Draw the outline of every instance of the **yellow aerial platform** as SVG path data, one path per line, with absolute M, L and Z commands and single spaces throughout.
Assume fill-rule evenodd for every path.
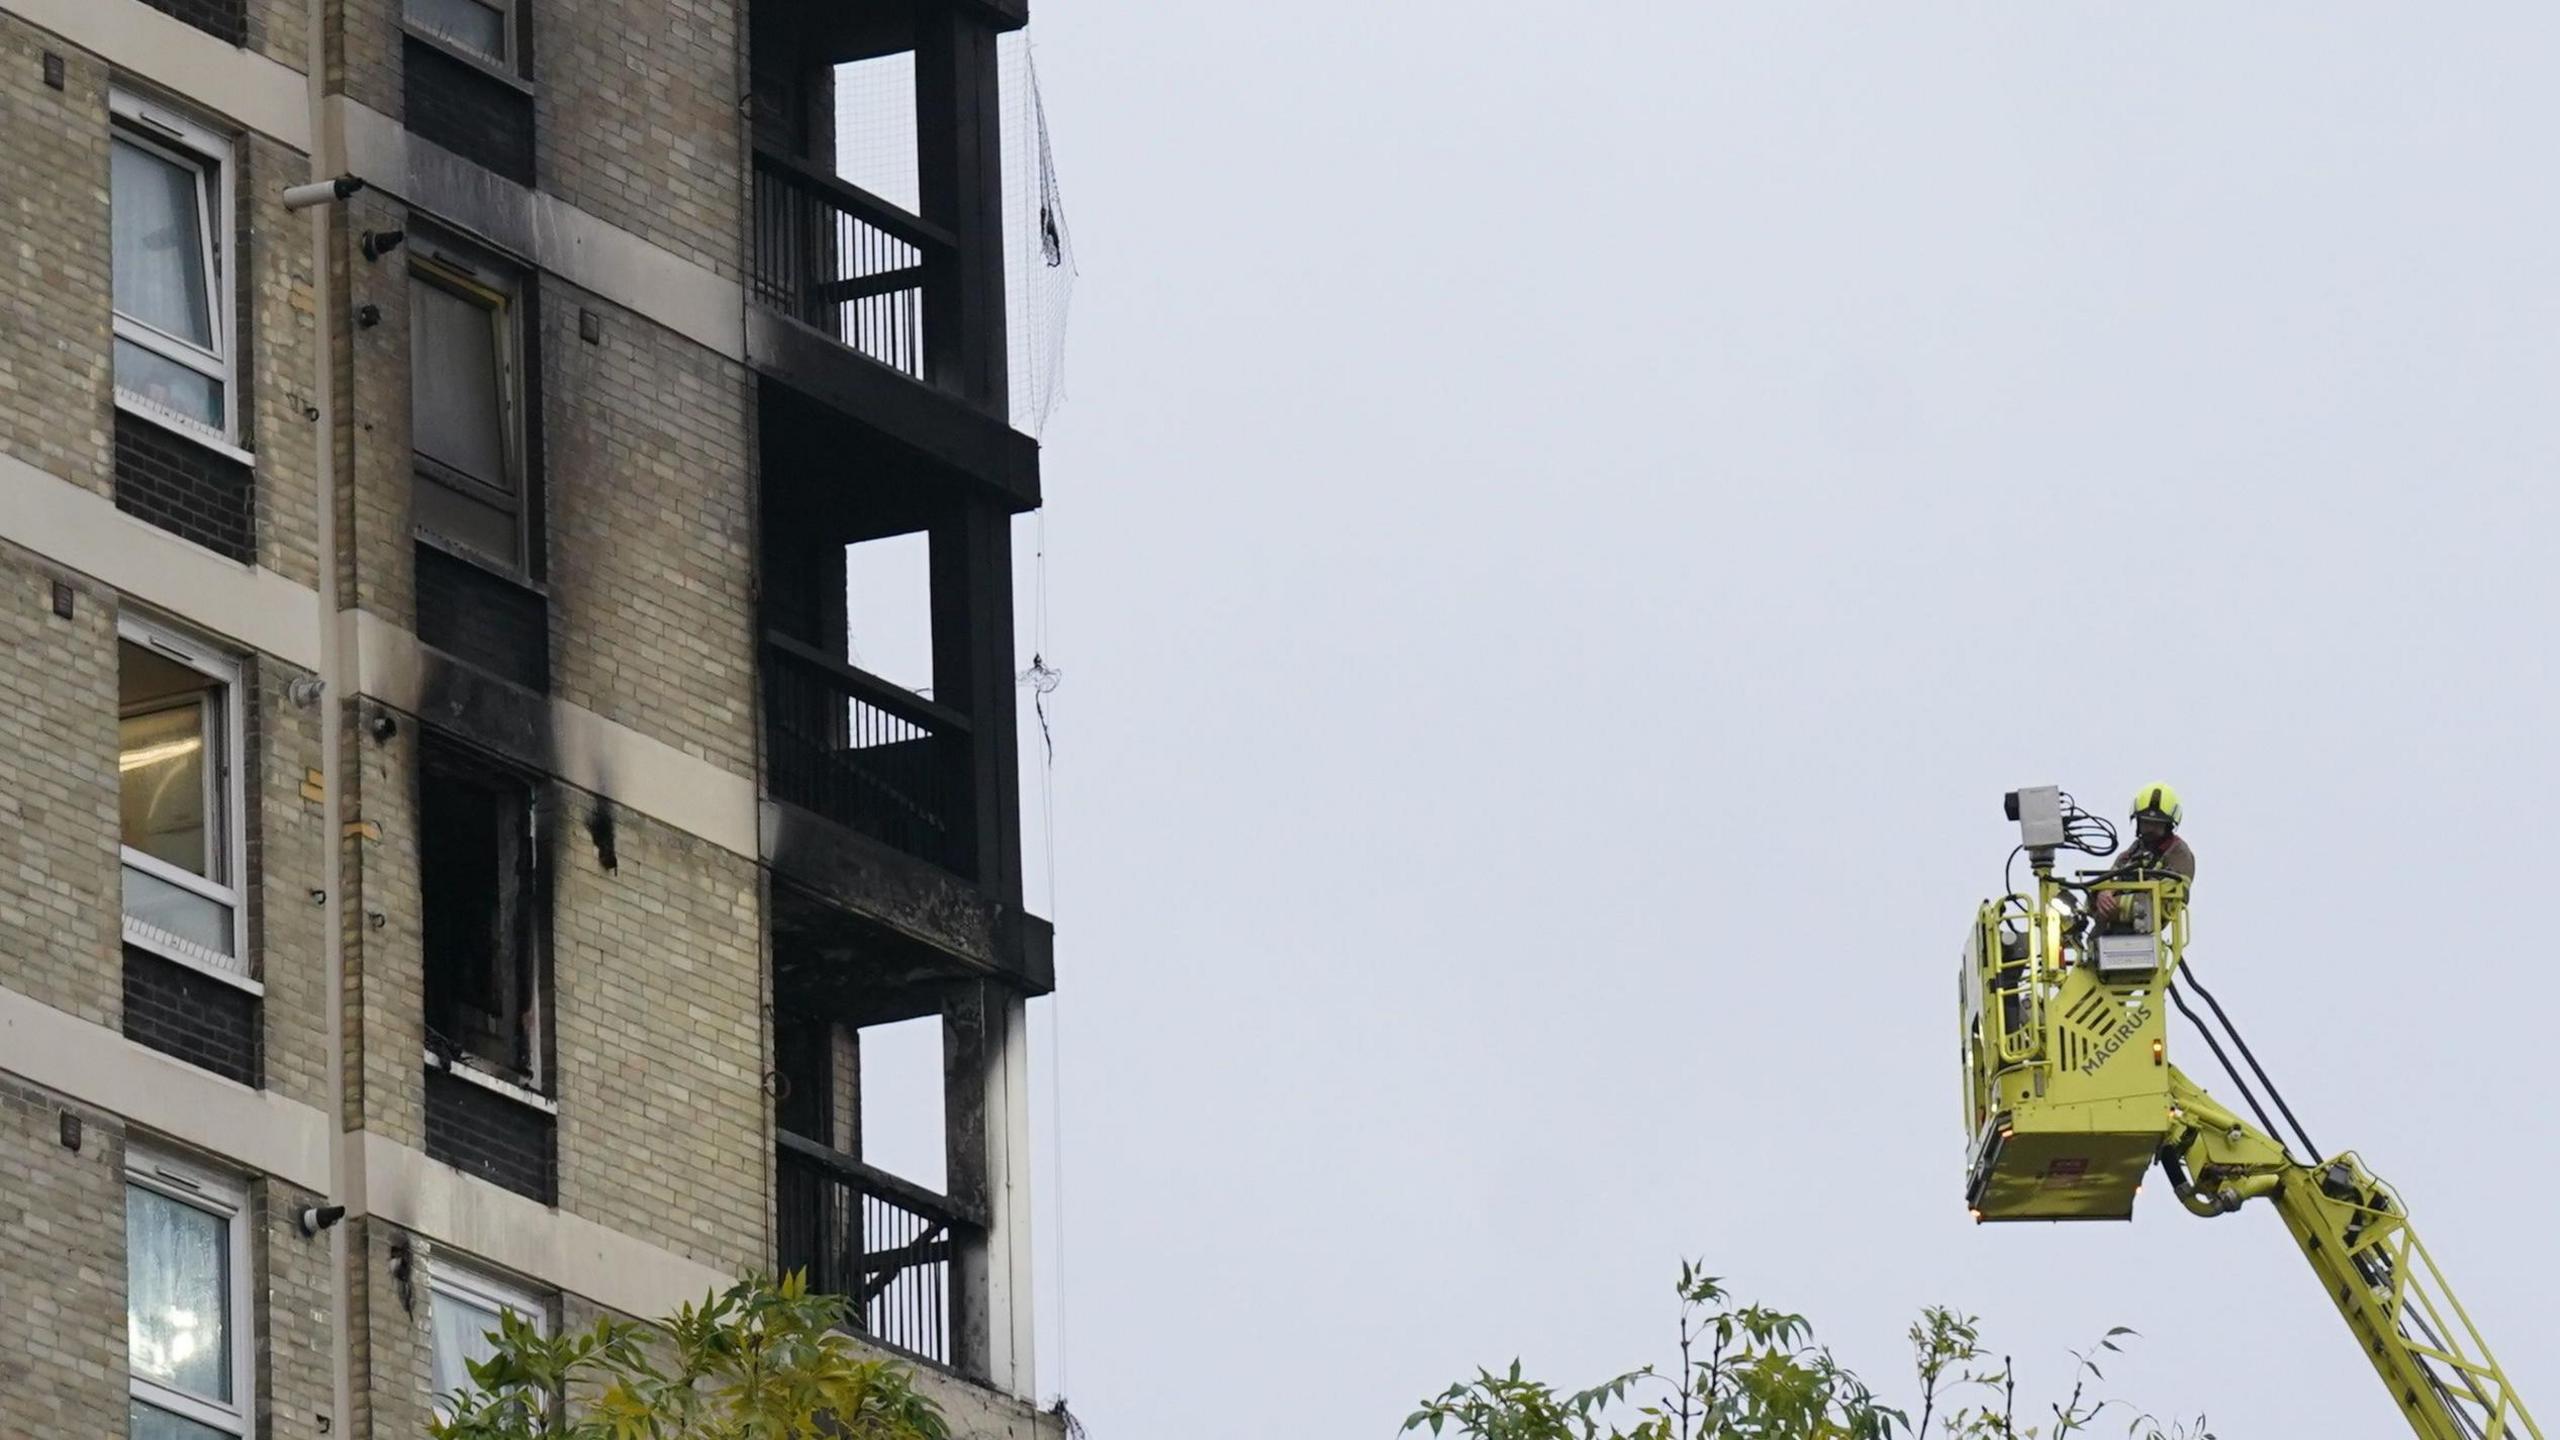
M 2174 879 L 2105 881 L 2083 894 L 2113 894 L 2118 916 L 2104 935 L 2047 871 L 2031 905 L 2011 899 L 1983 904 L 1968 939 L 1963 971 L 1967 1128 L 1974 1141 L 1967 1199 L 1979 1220 L 2129 1219 L 2143 1179 L 2167 1136 L 2172 1072 L 2166 1063 L 2164 982 L 2181 958 L 2185 937 L 2185 886 Z
M 2229 1072 L 2264 1126 L 2242 1120 L 2168 1062 L 2165 1013 L 2187 968 L 2188 896 L 2184 880 L 2153 871 L 2059 877 L 2053 863 L 2062 849 L 2102 854 L 2114 847 L 2113 829 L 2050 787 L 2012 792 L 2007 804 L 2035 873 L 2033 890 L 1982 903 L 1966 936 L 1959 976 L 1969 1206 L 1977 1222 L 2129 1220 L 2146 1173 L 2156 1163 L 2186 1210 L 2215 1217 L 2262 1198 L 2277 1212 L 2414 1432 L 2426 1440 L 2543 1440 L 2410 1224 L 2402 1201 L 2349 1151 L 2321 1160 L 2280 1096 L 2266 1087 L 2306 1150 L 2292 1155 L 2236 1069 Z M 2230 1032 L 2263 1086 L 2267 1077 Z M 2209 1029 L 2203 1036 L 2230 1067 Z

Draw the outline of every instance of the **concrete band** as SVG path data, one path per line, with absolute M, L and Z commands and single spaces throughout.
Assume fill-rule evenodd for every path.
M 314 591 L 265 569 L 237 564 L 118 509 L 112 500 L 0 454 L 0 537 L 153 608 L 177 615 L 228 640 L 315 671 L 320 651 Z M 758 796 L 755 782 L 558 697 L 552 697 L 560 778 L 749 859 L 758 856 Z M 413 633 L 366 610 L 340 612 L 341 634 L 347 640 L 358 691 L 399 710 L 415 712 L 419 691 L 420 643 Z

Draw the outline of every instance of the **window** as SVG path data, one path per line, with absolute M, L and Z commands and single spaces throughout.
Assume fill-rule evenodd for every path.
M 414 516 L 420 529 L 516 573 L 527 570 L 528 535 L 516 289 L 496 266 L 436 241 L 414 240 L 411 268 L 412 432 L 418 478 Z
M 119 785 L 124 939 L 130 944 L 233 980 L 248 979 L 241 913 L 242 783 L 237 759 L 242 750 L 237 664 L 209 647 L 133 616 L 119 620 Z
M 197 436 L 229 443 L 234 437 L 232 321 L 227 239 L 231 233 L 230 144 L 210 130 L 129 94 L 111 95 L 110 197 L 115 384 L 121 401 Z
M 511 1314 L 547 1334 L 543 1307 L 531 1294 L 496 1279 L 435 1257 L 429 1267 L 429 1300 L 432 1337 L 431 1384 L 434 1405 L 439 1418 L 451 1415 L 450 1398 L 473 1387 L 467 1364 L 487 1359 L 496 1349 L 490 1338 L 499 1329 L 501 1314 Z
M 528 782 L 458 756 L 431 751 L 422 767 L 420 816 L 425 1005 L 429 1048 L 441 1062 L 462 1064 L 539 1092 L 544 1084 L 542 933 L 535 794 Z
M 505 0 L 406 0 L 406 16 L 412 25 L 455 47 L 502 66 L 513 66 L 514 7 Z
M 137 1146 L 128 1151 L 126 1204 L 129 1365 L 129 1435 L 135 1440 L 211 1440 L 248 1434 L 253 1346 L 248 1314 L 247 1193 L 237 1181 Z

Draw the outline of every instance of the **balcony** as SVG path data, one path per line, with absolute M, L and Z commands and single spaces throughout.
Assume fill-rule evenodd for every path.
M 755 301 L 915 381 L 931 383 L 938 367 L 929 361 L 926 342 L 928 320 L 938 332 L 949 323 L 957 245 L 950 233 L 804 161 L 761 149 L 755 154 L 750 288 Z
M 967 880 L 977 876 L 971 723 L 962 714 L 859 670 L 785 634 L 770 631 L 766 639 L 767 789 L 772 796 Z
M 957 1308 L 968 1303 L 967 1288 L 954 1285 L 955 1267 L 983 1240 L 986 1219 L 948 1198 L 789 1131 L 777 1131 L 776 1256 L 783 1272 L 805 1269 L 811 1290 L 848 1297 L 847 1324 L 868 1338 L 926 1361 L 965 1372 L 973 1368 L 954 1338 L 968 1333 Z

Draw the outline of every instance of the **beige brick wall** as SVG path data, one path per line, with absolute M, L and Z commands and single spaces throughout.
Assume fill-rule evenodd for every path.
M 618 871 L 603 872 L 583 825 L 592 797 L 569 791 L 556 845 L 554 936 L 560 1115 L 561 1207 L 715 1267 L 740 1272 L 769 1265 L 771 1121 L 765 1095 L 758 881 L 753 862 L 624 810 L 615 814 Z
M 0 1074 L 0 1301 L 0 1435 L 62 1437 L 121 1434 L 128 1392 L 125 1312 L 126 1268 L 124 1179 L 126 1136 L 120 1121 Z M 316 1440 L 331 1401 L 328 1244 L 301 1236 L 295 1216 L 318 1197 L 289 1185 L 250 1177 L 251 1307 L 260 1440 Z M 83 1132 L 77 1152 L 60 1144 L 61 1116 L 78 1114 Z
M 343 327 L 350 363 L 343 390 L 349 435 L 348 465 L 339 477 L 353 559 L 350 581 L 356 605 L 403 627 L 415 625 L 414 564 L 410 500 L 413 464 L 410 437 L 410 347 L 407 264 L 397 252 L 383 263 L 367 263 L 358 256 L 342 264 L 340 295 L 348 315 L 368 304 L 377 307 L 381 322 L 369 328 Z M 344 224 L 350 238 L 368 229 L 402 228 L 409 223 L 407 207 L 364 193 L 345 204 Z
M 343 390 L 350 441 L 348 466 L 339 477 L 350 523 L 354 604 L 403 627 L 415 625 L 414 546 L 410 507 L 413 465 L 410 431 L 410 343 L 407 263 L 399 253 L 380 263 L 365 263 L 350 244 L 342 248 L 341 295 L 348 315 L 368 304 L 376 306 L 381 322 L 369 328 L 342 327 L 351 362 Z M 350 239 L 366 230 L 401 228 L 410 223 L 407 208 L 368 192 L 345 204 L 344 224 Z
M 308 8 L 299 0 L 248 0 L 246 49 L 298 70 L 306 70 Z
M 355 1433 L 388 1439 L 424 1435 L 431 1415 L 431 1344 L 428 1275 L 433 1246 L 395 1226 L 368 1220 L 349 1246 L 366 1270 L 362 1291 L 358 1409 L 369 1412 L 370 1424 L 358 1423 Z M 395 1269 L 405 1248 L 409 1273 L 408 1304 L 404 1307 Z
M 537 89 L 537 174 L 541 186 L 593 214 L 731 278 L 741 274 L 740 9 L 735 0 L 585 0 L 573 7 L 551 6 L 538 13 L 534 52 Z
M 122 1416 L 127 1388 L 120 1143 L 113 1121 L 93 1112 L 81 1111 L 85 1134 L 79 1152 L 59 1144 L 61 1101 L 0 1073 L 0 1434 L 34 1437 L 96 1435 L 100 1416 Z
M 0 156 L 0 450 L 98 494 L 112 494 L 112 305 L 109 249 L 107 68 L 98 60 L 0 13 L 0 132 L 10 139 Z M 224 241 L 232 260 L 231 315 L 245 296 L 250 324 L 238 367 L 243 441 L 257 453 L 257 523 L 261 563 L 303 584 L 316 582 L 312 427 L 304 417 L 314 391 L 313 357 L 316 329 L 307 229 L 282 208 L 280 189 L 309 178 L 308 158 L 261 135 L 231 130 L 238 166 L 231 178 L 232 197 L 253 238 L 243 254 L 234 235 Z M 41 82 L 43 53 L 65 56 L 67 88 L 55 92 Z M 204 113 L 206 123 L 227 130 L 226 117 Z
M 327 84 L 330 91 L 342 93 L 382 114 L 395 117 L 402 115 L 402 16 L 405 0 L 332 0 L 324 22 L 329 50 Z
M 110 338 L 107 163 L 108 74 L 104 65 L 8 15 L 0 15 L 0 192 L 0 451 L 101 494 L 110 492 Z M 66 57 L 66 89 L 55 92 L 42 82 L 42 56 L 49 51 Z
M 325 912 L 310 901 L 310 892 L 323 886 L 327 824 L 321 808 L 301 795 L 306 771 L 320 767 L 318 710 L 293 703 L 290 687 L 308 673 L 271 657 L 253 658 L 256 768 L 252 790 L 257 806 L 254 865 L 259 887 L 251 900 L 260 946 L 258 957 L 265 994 L 262 1012 L 265 1081 L 270 1090 L 322 1110 L 327 1104 L 326 977 L 322 962 Z
M 753 611 L 747 377 L 741 366 L 555 280 L 545 286 L 543 308 L 555 690 L 573 702 L 743 777 L 755 775 Z M 599 314 L 603 338 L 594 345 L 579 339 L 579 308 Z
M 321 1424 L 333 1404 L 330 1245 L 327 1237 L 305 1237 L 297 1221 L 301 1209 L 320 1203 L 321 1197 L 282 1182 L 271 1180 L 252 1191 L 258 1227 L 253 1236 L 254 1271 L 263 1286 L 257 1313 L 257 1397 L 264 1420 L 258 1440 L 315 1440 L 331 1434 Z
M 72 620 L 59 619 L 52 611 L 52 585 L 62 574 L 12 546 L 0 544 L 0 722 L 0 958 L 0 979 L 10 988 L 99 1025 L 121 1025 L 121 997 L 118 775 L 115 762 L 117 683 L 113 596 L 79 586 Z
M 245 434 L 257 453 L 256 497 L 260 563 L 301 584 L 317 585 L 315 426 L 306 416 L 316 391 L 315 350 L 318 338 L 308 221 L 283 209 L 281 189 L 311 178 L 306 156 L 260 136 L 249 135 L 239 142 L 247 179 L 235 199 L 252 227 L 252 241 L 235 278 L 248 288 L 250 343 L 240 366 L 248 407 Z
M 52 614 L 52 584 L 63 574 L 13 546 L 0 545 L 0 717 L 0 956 L 0 984 L 110 1029 L 121 1025 L 120 879 L 118 864 L 116 595 L 75 581 L 75 616 L 66 622 Z M 248 729 L 255 767 L 244 790 L 256 815 L 251 831 L 253 958 L 267 989 L 262 1018 L 268 1084 L 289 1097 L 314 1105 L 325 1102 L 325 992 L 319 964 L 320 912 L 307 897 L 320 883 L 324 821 L 300 793 L 305 768 L 318 763 L 316 714 L 290 701 L 290 682 L 305 671 L 253 654 L 245 662 L 242 702 L 256 707 Z
M 369 701 L 359 705 L 349 724 L 350 815 L 367 826 L 366 837 L 351 845 L 344 873 L 348 968 L 353 978 L 346 1004 L 358 1040 L 349 1057 L 354 1076 L 349 1103 L 360 1105 L 364 1127 L 415 1148 L 424 1147 L 423 1087 L 424 1009 L 416 797 L 419 727 L 413 717 L 397 716 L 397 730 L 388 740 L 374 740 L 362 723 L 377 708 Z

